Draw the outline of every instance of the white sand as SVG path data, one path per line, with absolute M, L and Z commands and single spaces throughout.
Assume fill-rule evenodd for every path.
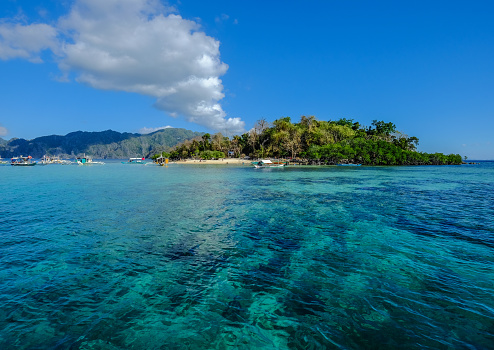
M 235 158 L 224 158 L 226 159 L 212 160 L 194 160 L 190 159 L 179 161 L 175 161 L 171 163 L 174 163 L 179 164 L 200 165 L 208 165 L 206 164 L 215 165 L 237 165 L 252 166 L 251 162 L 252 161 L 243 159 Z

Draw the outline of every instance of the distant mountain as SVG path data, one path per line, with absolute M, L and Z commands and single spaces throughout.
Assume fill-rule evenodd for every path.
M 63 158 L 68 158 L 83 154 L 100 159 L 115 159 L 133 157 L 148 157 L 160 152 L 168 151 L 177 144 L 203 135 L 204 133 L 177 128 L 169 128 L 144 135 L 129 133 L 121 133 L 110 130 L 99 132 L 87 132 L 79 131 L 70 133 L 64 136 L 55 135 L 39 137 L 32 140 L 19 139 L 15 138 L 7 141 L 0 138 L 0 157 L 5 158 L 22 155 L 29 155 L 35 158 L 40 158 L 44 155 L 59 156 Z

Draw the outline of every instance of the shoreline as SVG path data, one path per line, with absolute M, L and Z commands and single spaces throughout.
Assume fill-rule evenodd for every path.
M 174 164 L 197 165 L 238 165 L 251 166 L 251 162 L 252 161 L 243 159 L 235 158 L 223 158 L 225 159 L 213 160 L 191 160 L 193 159 L 186 160 L 182 160 L 178 161 L 170 162 L 170 164 Z

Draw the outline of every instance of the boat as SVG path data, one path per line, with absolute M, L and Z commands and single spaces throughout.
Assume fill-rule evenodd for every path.
M 169 161 L 169 158 L 166 158 L 162 156 L 159 157 L 154 160 L 154 163 L 160 166 L 163 166 L 168 165 Z
M 141 157 L 143 158 L 129 158 L 129 160 L 127 162 L 123 161 L 120 163 L 125 164 L 144 164 L 144 165 L 148 163 L 146 162 L 145 161 L 145 157 Z
M 68 160 L 63 160 L 59 158 L 61 157 L 55 156 L 51 156 L 45 155 L 41 160 L 39 163 L 41 165 L 56 164 L 60 164 L 65 165 L 72 164 L 72 162 Z
M 251 162 L 254 167 L 257 168 L 267 168 L 278 167 L 282 167 L 286 166 L 286 162 L 272 162 L 272 161 L 268 159 L 264 159 L 257 162 Z
M 31 156 L 26 157 L 21 155 L 22 156 L 11 158 L 11 165 L 14 166 L 33 166 L 37 164 L 37 163 L 33 161 Z
M 77 157 L 76 160 L 77 164 L 80 165 L 101 165 L 105 164 L 104 162 L 94 161 L 90 157 L 86 157 L 85 155 L 82 157 Z
M 4 165 L 9 164 L 6 160 L 5 162 L 1 157 L 0 160 L 0 165 Z
M 341 163 L 336 165 L 340 166 L 361 166 L 361 164 L 347 163 Z

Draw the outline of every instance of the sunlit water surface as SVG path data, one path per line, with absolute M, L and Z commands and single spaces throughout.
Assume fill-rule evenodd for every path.
M 72 166 L 0 167 L 0 349 L 494 349 L 494 164 L 431 167 L 291 167 L 275 169 L 208 165 L 132 166 L 111 162 L 101 166 Z

